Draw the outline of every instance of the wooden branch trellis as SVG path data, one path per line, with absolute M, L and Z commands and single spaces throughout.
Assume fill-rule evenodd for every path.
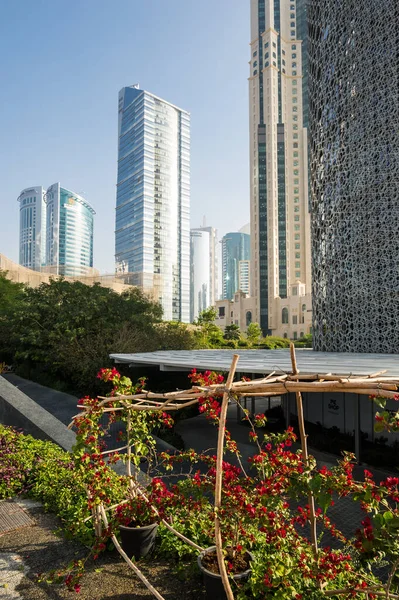
M 97 407 L 103 407 L 103 412 L 138 411 L 175 411 L 197 404 L 199 399 L 214 396 L 222 396 L 222 401 L 218 432 L 215 484 L 215 543 L 219 568 L 227 599 L 234 600 L 233 594 L 224 561 L 218 511 L 221 505 L 222 487 L 222 468 L 227 407 L 230 398 L 261 397 L 281 396 L 295 392 L 303 462 L 308 463 L 307 435 L 305 429 L 303 414 L 302 392 L 341 392 L 395 399 L 399 399 L 399 378 L 384 376 L 386 371 L 360 376 L 327 373 L 323 374 L 302 374 L 298 372 L 294 345 L 291 344 L 292 373 L 278 374 L 272 373 L 266 377 L 247 381 L 233 381 L 239 359 L 239 355 L 234 355 L 228 376 L 225 384 L 214 384 L 207 386 L 193 386 L 189 389 L 166 393 L 155 393 L 145 390 L 133 395 L 118 395 L 110 397 L 98 397 L 101 401 Z M 127 450 L 126 474 L 129 482 L 130 495 L 141 495 L 146 499 L 145 491 L 131 472 L 131 447 L 129 435 L 131 424 L 131 419 L 129 414 L 127 425 L 127 444 L 117 450 Z M 126 554 L 114 534 L 112 539 L 117 550 L 128 565 L 158 600 L 164 599 Z M 103 523 L 106 529 L 109 523 L 106 512 L 119 506 L 105 507 L 102 503 L 93 508 L 92 514 L 96 535 L 101 537 Z M 367 599 L 369 592 L 379 597 L 399 599 L 399 595 L 389 592 L 394 570 L 393 569 L 387 583 L 379 588 L 372 586 L 356 591 L 364 594 Z M 313 550 L 316 556 L 318 552 L 315 507 L 313 494 L 309 492 L 311 536 Z M 200 547 L 178 531 L 168 521 L 162 520 L 163 524 L 173 533 L 186 543 L 201 551 Z M 326 597 L 351 593 L 351 588 L 333 590 L 322 590 Z M 80 407 L 79 417 L 90 413 L 90 408 Z M 112 451 L 103 451 L 101 455 L 107 455 Z M 395 569 L 399 566 L 399 559 L 393 568 Z M 116 403 L 120 406 L 108 406 Z M 73 427 L 73 421 L 68 427 Z M 156 514 L 157 509 L 152 507 Z

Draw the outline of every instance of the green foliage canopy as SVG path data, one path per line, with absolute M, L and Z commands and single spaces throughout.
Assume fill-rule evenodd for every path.
M 44 283 L 35 289 L 11 283 L 3 275 L 0 279 L 0 360 L 12 361 L 21 374 L 43 382 L 52 385 L 53 381 L 64 382 L 67 389 L 79 393 L 93 391 L 93 380 L 100 367 L 110 364 L 109 353 L 140 352 L 175 348 L 190 349 L 196 346 L 195 335 L 183 323 L 162 323 L 162 308 L 143 294 L 138 288 L 132 288 L 120 294 L 99 285 L 88 286 L 80 282 L 71 283 L 62 279 L 54 279 L 48 284 Z

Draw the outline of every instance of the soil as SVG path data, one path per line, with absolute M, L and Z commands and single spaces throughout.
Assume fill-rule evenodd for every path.
M 233 575 L 242 573 L 248 570 L 250 566 L 250 555 L 246 552 L 236 553 L 234 554 L 232 549 L 227 549 L 225 559 L 229 566 L 227 571 Z M 217 558 L 216 549 L 202 556 L 201 562 L 204 568 L 215 574 L 220 574 Z

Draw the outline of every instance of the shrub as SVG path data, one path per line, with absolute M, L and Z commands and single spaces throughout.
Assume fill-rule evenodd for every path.
M 23 434 L 10 427 L 0 426 L 0 499 L 5 499 L 21 494 L 42 502 L 45 510 L 54 512 L 61 520 L 65 533 L 87 545 L 93 544 L 94 538 L 94 532 L 91 521 L 83 522 L 90 514 L 88 507 L 86 491 L 80 479 L 76 477 L 75 464 L 72 455 L 51 442 L 34 439 L 32 436 Z M 122 496 L 120 477 L 109 468 L 109 475 L 113 482 L 113 500 L 119 501 Z

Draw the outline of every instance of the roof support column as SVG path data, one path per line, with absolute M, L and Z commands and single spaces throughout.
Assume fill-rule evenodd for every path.
M 355 408 L 354 412 L 355 418 L 354 430 L 355 446 L 355 453 L 356 461 L 360 464 L 361 441 L 360 438 L 360 395 L 358 393 L 355 400 Z

